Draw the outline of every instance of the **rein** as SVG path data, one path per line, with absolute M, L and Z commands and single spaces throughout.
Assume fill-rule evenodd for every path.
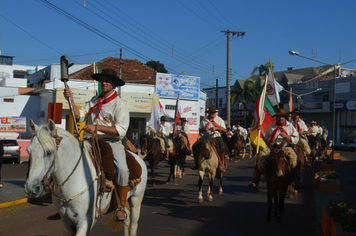
M 55 162 L 55 157 L 53 160 L 51 165 L 42 179 L 42 183 L 44 187 L 45 191 L 46 191 L 55 195 L 64 185 L 69 179 L 72 175 L 78 166 L 82 158 L 83 154 L 83 143 L 81 143 L 81 153 L 79 158 L 75 166 L 72 171 L 69 175 L 62 183 L 58 185 L 56 189 L 54 190 L 53 191 L 48 189 L 45 183 L 48 177 L 48 175 L 50 171 L 53 167 Z M 55 137 L 56 147 L 56 155 L 57 157 L 57 153 L 61 140 L 64 138 L 57 135 L 57 128 L 56 131 L 55 135 L 51 135 L 54 139 Z

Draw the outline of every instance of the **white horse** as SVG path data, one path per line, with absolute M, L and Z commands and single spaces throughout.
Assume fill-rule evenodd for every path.
M 202 137 L 194 144 L 192 148 L 194 157 L 198 159 L 198 165 L 197 167 L 199 171 L 199 192 L 198 201 L 199 203 L 203 202 L 202 191 L 202 187 L 204 175 L 206 173 L 208 174 L 209 184 L 207 193 L 208 201 L 213 201 L 212 191 L 214 180 L 217 173 L 217 169 L 219 164 L 217 151 L 216 151 L 211 138 L 209 134 L 205 133 L 203 137 Z M 219 172 L 220 186 L 219 190 L 219 194 L 223 194 L 222 183 L 223 173 Z
M 52 200 L 65 226 L 71 235 L 89 235 L 90 231 L 94 225 L 100 213 L 99 208 L 103 211 L 107 210 L 110 204 L 111 198 L 111 193 L 103 193 L 99 194 L 98 187 L 98 174 L 95 169 L 88 151 L 91 145 L 87 141 L 81 148 L 81 143 L 76 140 L 72 134 L 60 128 L 56 128 L 54 122 L 50 119 L 47 125 L 43 125 L 39 127 L 30 118 L 29 123 L 29 128 L 33 135 L 31 142 L 27 148 L 30 159 L 29 175 L 25 185 L 25 191 L 29 197 L 39 197 L 44 189 L 42 181 L 51 175 L 53 182 L 53 189 Z M 134 189 L 128 193 L 128 199 L 125 211 L 127 212 L 127 219 L 123 222 L 124 226 L 124 235 L 129 236 L 136 235 L 141 206 L 147 182 L 147 169 L 145 164 L 141 158 L 132 153 L 142 169 L 141 181 Z

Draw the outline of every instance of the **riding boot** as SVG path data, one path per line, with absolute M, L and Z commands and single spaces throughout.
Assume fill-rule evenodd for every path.
M 249 184 L 249 187 L 252 187 L 258 189 L 259 185 L 259 181 L 261 176 L 261 172 L 257 169 L 255 169 L 253 173 L 253 179 L 251 184 Z
M 219 158 L 219 169 L 221 172 L 225 172 L 223 165 L 224 163 L 225 153 L 222 153 L 220 154 L 218 160 Z
M 118 204 L 118 207 L 115 212 L 115 218 L 114 216 L 115 221 L 122 221 L 126 220 L 127 216 L 127 215 L 124 209 L 125 209 L 127 197 L 128 189 L 129 185 L 124 186 L 118 185 L 117 192 L 117 193 L 119 197 L 120 203 L 116 203 Z
M 292 175 L 295 185 L 295 190 L 300 190 L 298 189 L 304 188 L 304 187 L 301 182 L 301 175 L 300 168 L 296 167 L 292 169 Z
M 168 161 L 169 159 L 169 148 L 166 148 L 165 155 L 165 160 Z

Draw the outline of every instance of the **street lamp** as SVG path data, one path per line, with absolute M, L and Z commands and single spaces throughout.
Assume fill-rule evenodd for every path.
M 300 110 L 300 99 L 304 96 L 309 94 L 314 93 L 318 91 L 321 91 L 322 89 L 323 88 L 319 88 L 313 91 L 302 94 L 296 94 L 287 90 L 281 90 L 289 93 L 290 93 L 296 96 L 297 97 L 298 105 L 298 110 Z
M 346 64 L 351 62 L 356 61 L 356 59 L 347 62 L 340 64 L 342 63 L 335 64 L 331 64 L 317 60 L 315 59 L 300 55 L 298 51 L 294 51 L 290 50 L 289 53 L 291 55 L 296 55 L 303 58 L 316 62 L 318 62 L 325 65 L 329 65 L 334 67 L 334 75 L 333 94 L 333 120 L 332 129 L 333 133 L 332 138 L 332 151 L 331 156 L 333 160 L 334 154 L 335 135 L 335 126 L 336 120 L 335 111 L 335 107 L 336 89 L 336 65 L 340 65 Z

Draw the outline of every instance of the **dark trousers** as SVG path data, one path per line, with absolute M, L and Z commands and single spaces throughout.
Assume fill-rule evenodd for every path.
M 221 137 L 215 137 L 217 138 L 213 138 L 216 139 L 218 141 L 221 153 L 226 153 L 225 143 L 223 141 Z

